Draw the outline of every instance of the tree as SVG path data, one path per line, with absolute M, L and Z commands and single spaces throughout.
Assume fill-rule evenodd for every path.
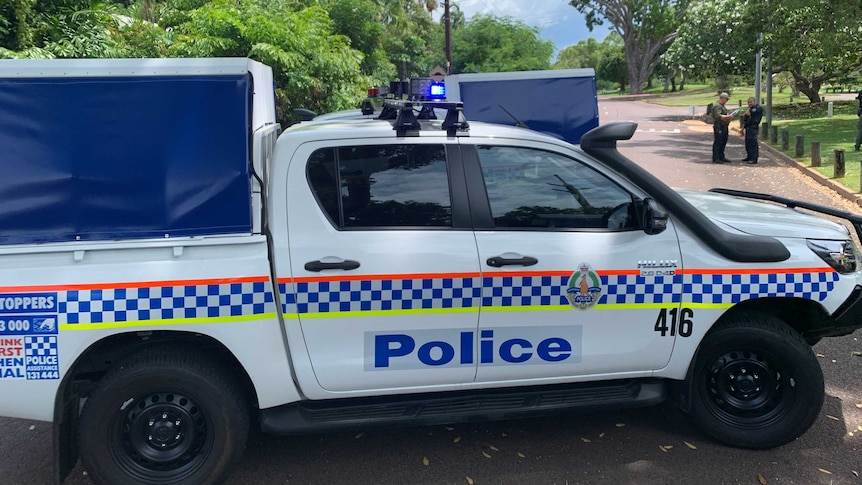
M 453 52 L 453 64 L 452 69 L 454 73 L 472 73 L 506 71 L 518 71 L 548 69 L 553 52 L 553 43 L 539 39 L 538 30 L 519 21 L 515 21 L 508 17 L 500 17 L 476 15 L 461 28 L 452 31 Z
M 600 43 L 591 37 L 566 48 L 559 52 L 557 62 L 553 65 L 554 69 L 591 68 L 596 69 L 597 87 L 602 90 L 607 89 L 613 89 L 616 85 L 620 91 L 624 90 L 628 82 L 627 71 L 623 42 L 620 36 L 616 32 L 612 32 Z
M 289 120 L 292 108 L 305 108 L 325 112 L 351 107 L 362 97 L 363 87 L 370 83 L 360 73 L 361 53 L 351 48 L 346 37 L 333 33 L 332 20 L 321 6 L 299 7 L 289 0 L 211 0 L 200 7 L 187 12 L 187 20 L 173 27 L 175 41 L 169 48 L 169 55 L 184 57 L 246 56 L 259 60 L 272 67 L 276 82 L 280 121 L 285 122 Z
M 688 0 L 570 0 L 569 4 L 585 15 L 587 26 L 590 30 L 597 25 L 603 25 L 606 20 L 623 39 L 631 95 L 643 93 L 643 87 L 660 61 L 660 56 L 674 39 L 677 26 Z
M 705 72 L 715 76 L 720 85 L 731 75 L 753 76 L 755 52 L 762 46 L 767 54 L 772 56 L 773 73 L 787 72 L 792 76 L 795 90 L 807 96 L 812 103 L 820 102 L 819 90 L 824 81 L 837 77 L 842 77 L 860 67 L 860 52 L 850 46 L 859 46 L 862 41 L 862 32 L 858 25 L 858 7 L 849 3 L 826 0 L 770 0 L 763 2 L 747 2 L 740 0 L 718 0 L 711 2 L 697 2 L 692 5 L 673 45 L 667 52 L 667 61 L 679 69 L 691 72 Z M 762 35 L 763 43 L 758 45 L 757 38 Z
M 605 54 L 600 43 L 592 37 L 587 38 L 589 39 L 579 41 L 577 44 L 566 47 L 558 53 L 557 60 L 553 67 L 556 69 L 565 69 L 584 68 L 588 67 L 596 69 L 603 58 Z

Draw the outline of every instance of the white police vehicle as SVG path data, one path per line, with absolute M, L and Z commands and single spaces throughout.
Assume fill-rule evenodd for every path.
M 289 434 L 390 424 L 433 424 L 646 405 L 672 399 L 709 437 L 732 446 L 759 449 L 784 445 L 805 432 L 818 417 L 824 397 L 823 375 L 810 346 L 823 337 L 845 335 L 862 326 L 862 268 L 847 228 L 796 209 L 802 208 L 846 219 L 859 233 L 861 217 L 793 200 L 731 191 L 704 193 L 672 190 L 617 152 L 616 144 L 633 136 L 635 123 L 610 123 L 587 133 L 578 146 L 527 129 L 464 121 L 458 104 L 434 105 L 448 112 L 442 120 L 417 120 L 411 104 L 394 109 L 392 119 L 310 121 L 291 126 L 275 140 L 272 125 L 260 129 L 250 153 L 261 190 L 250 199 L 248 212 L 261 211 L 248 233 L 11 244 L 0 248 L 0 415 L 53 421 L 58 481 L 71 468 L 79 451 L 90 476 L 98 483 L 208 483 L 223 480 L 243 450 L 251 422 L 273 434 Z

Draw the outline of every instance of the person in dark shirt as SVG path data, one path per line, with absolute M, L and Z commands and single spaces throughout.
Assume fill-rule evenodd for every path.
M 857 111 L 858 120 L 857 123 L 857 131 L 854 150 L 856 151 L 860 151 L 860 146 L 862 146 L 862 90 L 857 94 L 857 98 L 859 101 L 859 107 Z
M 745 139 L 746 156 L 742 161 L 752 164 L 757 164 L 759 153 L 758 135 L 759 125 L 762 119 L 763 113 L 762 107 L 756 103 L 755 97 L 749 97 L 747 101 L 748 108 L 743 117 L 743 132 Z

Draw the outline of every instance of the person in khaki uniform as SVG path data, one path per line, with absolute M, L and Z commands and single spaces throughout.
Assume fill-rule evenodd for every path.
M 728 93 L 722 92 L 717 102 L 713 104 L 710 114 L 713 122 L 714 141 L 712 151 L 712 163 L 728 163 L 731 161 L 725 157 L 725 148 L 728 140 L 729 130 L 729 124 L 734 115 L 728 113 L 725 105 L 729 97 Z

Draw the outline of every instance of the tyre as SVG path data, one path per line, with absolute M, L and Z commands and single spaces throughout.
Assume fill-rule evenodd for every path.
M 755 449 L 767 449 L 783 445 L 800 436 L 814 423 L 821 409 L 825 394 L 822 370 L 810 347 L 799 334 L 775 318 L 764 315 L 749 315 L 717 326 L 708 333 L 699 347 L 691 379 L 692 398 L 690 416 L 696 425 L 717 441 L 731 446 Z
M 187 348 L 150 349 L 131 357 L 106 374 L 87 399 L 80 416 L 78 434 L 82 460 L 86 470 L 97 484 L 205 484 L 221 482 L 245 449 L 249 426 L 249 408 L 237 382 L 225 368 L 199 354 L 191 353 Z

